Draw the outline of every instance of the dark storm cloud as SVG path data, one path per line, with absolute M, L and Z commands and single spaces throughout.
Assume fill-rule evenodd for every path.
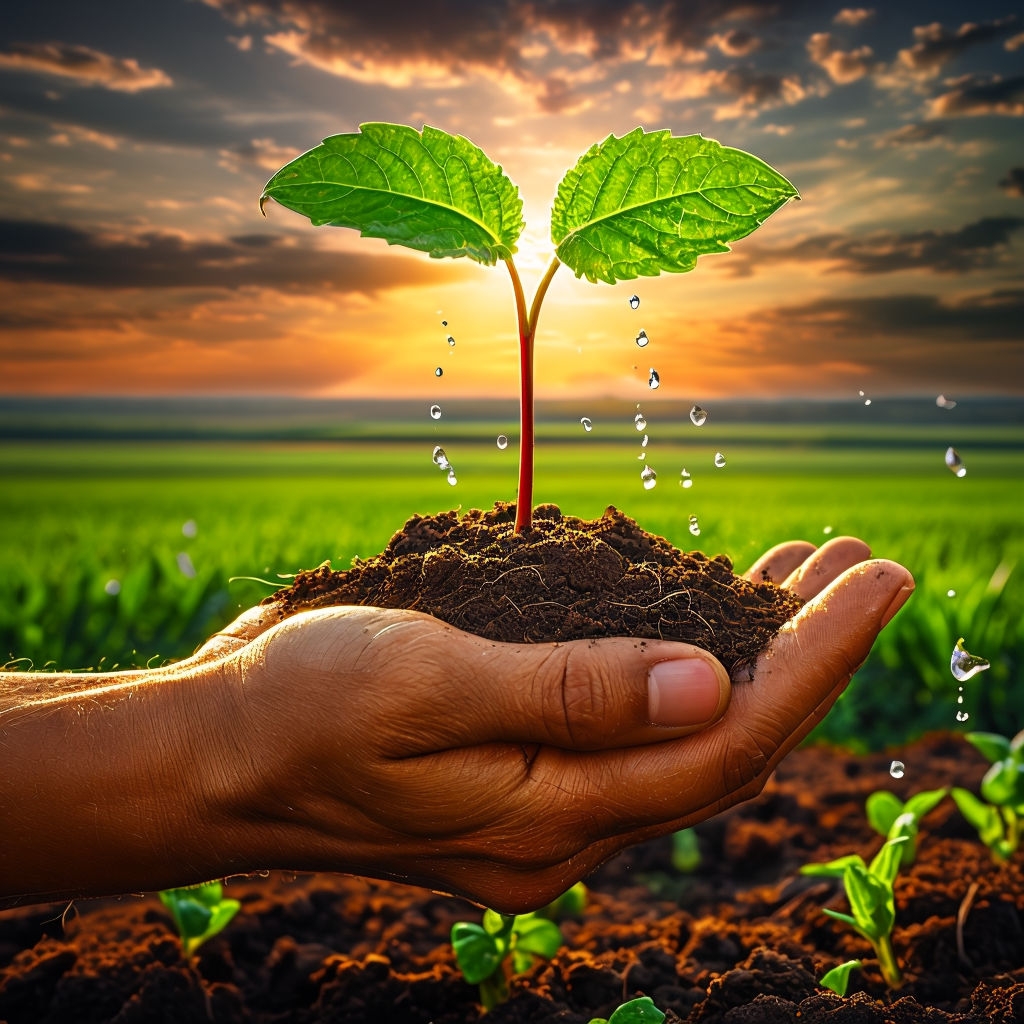
M 189 240 L 178 235 L 156 231 L 111 236 L 57 224 L 20 220 L 0 220 L 0 281 L 70 285 L 101 289 L 130 288 L 193 288 L 231 290 L 252 286 L 285 292 L 312 293 L 322 291 L 371 293 L 396 287 L 428 285 L 442 280 L 451 281 L 452 267 L 439 268 L 433 261 L 394 254 L 367 256 L 315 249 L 298 237 L 256 233 L 221 239 Z
M 930 105 L 930 113 L 935 117 L 1000 115 L 1024 117 L 1024 74 L 1007 78 L 995 77 L 985 79 L 978 76 L 968 75 L 950 82 L 951 90 L 934 98 Z
M 927 145 L 945 136 L 947 131 L 942 124 L 937 122 L 926 122 L 922 123 L 904 125 L 899 128 L 886 132 L 876 138 L 874 144 L 876 148 L 903 148 Z
M 1019 197 L 1024 197 L 1024 167 L 1018 166 L 1011 167 L 1004 178 L 999 181 L 999 187 L 1003 189 L 1008 195 Z
M 911 70 L 933 74 L 973 46 L 1009 35 L 1018 23 L 1013 15 L 1004 18 L 982 23 L 965 22 L 956 31 L 948 30 L 939 22 L 914 28 L 914 36 L 917 41 L 913 46 L 899 51 L 899 62 Z
M 142 68 L 136 59 L 115 57 L 85 46 L 60 42 L 32 43 L 15 42 L 4 52 L 0 52 L 0 68 L 13 71 L 25 71 L 56 76 L 84 85 L 98 85 L 111 90 L 129 93 L 159 87 L 167 87 L 173 84 L 169 76 L 158 68 Z

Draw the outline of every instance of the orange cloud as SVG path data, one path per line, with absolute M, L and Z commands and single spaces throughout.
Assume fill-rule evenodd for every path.
M 27 71 L 69 78 L 82 85 L 96 85 L 115 91 L 132 93 L 153 88 L 170 87 L 173 80 L 159 68 L 141 68 L 137 60 L 130 58 L 118 58 L 82 45 L 51 42 L 47 43 L 14 43 L 6 53 L 0 53 L 0 68 L 16 71 Z

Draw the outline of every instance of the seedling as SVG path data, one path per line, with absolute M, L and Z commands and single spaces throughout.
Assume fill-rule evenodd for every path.
M 965 788 L 953 788 L 952 796 L 962 814 L 978 833 L 980 839 L 990 850 L 996 861 L 1007 862 L 1019 848 L 1024 817 L 1024 729 L 1013 738 L 1009 739 L 998 734 L 978 732 L 966 734 L 965 738 L 992 763 L 982 780 L 980 788 L 981 800 Z
M 861 969 L 862 964 L 860 960 L 853 959 L 838 965 L 824 974 L 818 983 L 841 996 L 845 996 L 848 987 L 850 975 L 852 971 Z
M 624 1003 L 615 1009 L 610 1018 L 592 1018 L 589 1024 L 661 1024 L 664 1020 L 666 1015 L 656 1007 L 651 998 L 647 996 L 642 996 Z
M 467 257 L 486 266 L 503 260 L 510 275 L 517 313 L 520 354 L 520 457 L 515 530 L 525 530 L 532 517 L 534 429 L 534 344 L 541 305 L 556 271 L 563 263 L 579 277 L 608 283 L 693 269 L 700 255 L 729 251 L 728 243 L 749 235 L 773 212 L 799 194 L 789 181 L 758 158 L 698 135 L 673 137 L 668 130 L 646 132 L 639 127 L 620 138 L 612 135 L 589 149 L 559 183 L 551 214 L 551 238 L 555 252 L 529 307 L 513 257 L 524 223 L 518 189 L 499 167 L 468 139 L 430 127 L 421 129 L 387 123 L 367 123 L 358 132 L 333 136 L 281 168 L 265 186 L 259 207 L 271 199 L 319 224 L 349 227 L 373 237 L 428 253 L 432 257 Z
M 480 1000 L 485 1010 L 491 1010 L 509 997 L 509 975 L 523 973 L 531 967 L 537 958 L 550 959 L 562 944 L 562 935 L 555 922 L 536 913 L 521 915 L 503 915 L 489 909 L 484 912 L 481 925 L 469 922 L 457 922 L 452 926 L 451 939 L 456 959 L 466 981 L 479 986 Z
M 882 790 L 871 793 L 866 802 L 866 815 L 873 829 L 885 838 L 892 839 L 903 836 L 907 839 L 901 849 L 900 867 L 909 867 L 916 857 L 917 839 L 920 821 L 941 802 L 948 792 L 947 788 L 918 792 L 904 802 L 890 792 Z
M 697 871 L 701 863 L 701 855 L 696 831 L 692 827 L 676 831 L 672 836 L 672 843 L 671 862 L 674 869 L 681 874 L 688 875 Z
M 825 914 L 847 924 L 869 941 L 878 957 L 880 968 L 887 985 L 894 988 L 901 984 L 902 978 L 891 942 L 891 933 L 895 918 L 893 884 L 901 863 L 901 846 L 909 840 L 906 835 L 887 840 L 869 866 L 856 854 L 844 856 L 828 863 L 806 865 L 800 869 L 802 874 L 842 878 L 845 891 L 852 911 L 850 915 L 823 908 Z
M 158 896 L 171 913 L 180 937 L 186 958 L 191 958 L 201 944 L 221 931 L 241 908 L 238 900 L 223 898 L 223 888 L 220 882 L 209 882 L 200 885 L 161 891 Z

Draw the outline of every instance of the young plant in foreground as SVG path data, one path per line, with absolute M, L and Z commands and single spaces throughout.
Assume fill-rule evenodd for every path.
M 610 1018 L 592 1018 L 589 1024 L 662 1024 L 666 1015 L 657 1008 L 650 997 L 642 996 L 622 1004 L 614 1010 Z
M 209 882 L 200 885 L 161 891 L 158 896 L 171 913 L 180 937 L 186 958 L 191 958 L 201 944 L 221 931 L 235 915 L 241 906 L 237 900 L 224 898 L 221 882 Z
M 845 996 L 852 971 L 861 969 L 863 963 L 855 958 L 838 965 L 827 972 L 819 980 L 819 984 L 841 996 Z
M 947 788 L 918 792 L 904 802 L 890 792 L 882 790 L 871 793 L 866 802 L 866 815 L 873 829 L 887 839 L 906 837 L 907 842 L 902 845 L 900 865 L 906 867 L 912 865 L 916 856 L 916 845 L 920 820 L 937 806 L 948 793 Z
M 1024 810 L 1024 729 L 1011 739 L 994 733 L 977 732 L 966 734 L 965 738 L 992 763 L 982 780 L 980 788 L 981 800 L 965 788 L 953 788 L 952 796 L 962 814 L 978 833 L 980 839 L 990 850 L 997 861 L 1006 862 L 1012 857 L 1020 845 Z
M 563 263 L 579 277 L 608 283 L 694 269 L 699 255 L 729 251 L 728 243 L 749 235 L 772 213 L 799 194 L 791 183 L 758 158 L 698 135 L 675 137 L 667 130 L 646 132 L 640 127 L 619 138 L 612 135 L 589 149 L 559 184 L 550 217 L 554 255 L 529 307 L 513 257 L 524 223 L 518 189 L 499 167 L 467 139 L 428 126 L 421 129 L 387 123 L 367 123 L 354 133 L 333 136 L 281 168 L 267 183 L 260 200 L 261 211 L 269 198 L 309 218 L 313 224 L 342 226 L 440 257 L 465 257 L 490 266 L 502 259 L 511 277 L 519 328 L 521 433 L 516 531 L 526 529 L 532 517 L 534 427 L 534 343 L 541 305 L 555 272 Z
M 895 920 L 893 884 L 901 863 L 901 846 L 909 840 L 905 835 L 887 840 L 868 866 L 859 855 L 848 855 L 824 864 L 809 864 L 800 869 L 803 874 L 841 878 L 852 911 L 850 915 L 824 908 L 823 913 L 849 925 L 871 944 L 878 958 L 881 971 L 888 986 L 899 987 L 902 977 L 891 942 L 891 933 Z

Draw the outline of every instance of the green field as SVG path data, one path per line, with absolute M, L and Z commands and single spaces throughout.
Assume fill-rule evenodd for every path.
M 516 444 L 499 452 L 493 427 L 479 424 L 443 435 L 459 483 L 452 488 L 429 459 L 436 432 L 396 427 L 389 442 L 351 438 L 334 441 L 4 441 L 0 447 L 0 654 L 23 666 L 67 668 L 140 664 L 185 656 L 211 631 L 272 589 L 238 577 L 275 578 L 329 559 L 336 568 L 379 551 L 410 513 L 486 505 L 515 496 Z M 882 639 L 824 731 L 873 748 L 934 727 L 954 726 L 956 684 L 949 671 L 949 654 L 958 636 L 994 665 L 964 688 L 972 726 L 1007 729 L 1024 726 L 1024 584 L 1024 427 L 975 426 L 956 433 L 969 474 L 959 480 L 943 465 L 946 437 L 938 428 L 861 428 L 723 425 L 712 433 L 660 431 L 647 448 L 647 462 L 658 471 L 658 485 L 646 492 L 640 484 L 639 438 L 580 438 L 578 431 L 550 430 L 538 441 L 536 502 L 555 501 L 568 513 L 592 518 L 612 503 L 679 546 L 728 553 L 741 568 L 769 545 L 798 536 L 817 542 L 846 532 L 866 539 L 877 554 L 903 561 L 915 573 L 919 590 Z M 691 513 L 700 518 L 699 540 L 686 530 Z M 690 490 L 678 486 L 683 465 L 693 474 Z M 180 554 L 186 553 L 196 575 L 181 571 Z M 724 469 L 712 465 L 717 449 L 727 456 Z M 181 532 L 192 520 L 195 536 Z

